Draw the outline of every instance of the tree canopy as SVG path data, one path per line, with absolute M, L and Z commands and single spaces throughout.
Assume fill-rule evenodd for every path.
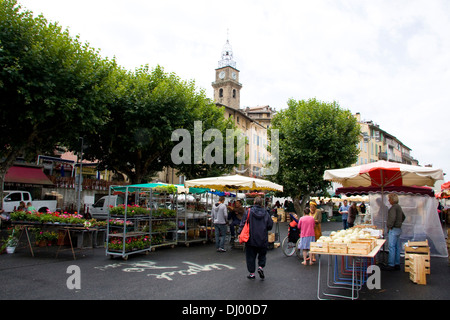
M 197 91 L 194 81 L 184 81 L 175 75 L 165 73 L 162 67 L 158 66 L 152 70 L 145 66 L 131 72 L 123 71 L 117 72 L 115 81 L 118 85 L 113 103 L 109 106 L 110 114 L 103 125 L 95 133 L 87 135 L 88 147 L 85 152 L 87 158 L 99 160 L 104 167 L 127 175 L 133 183 L 140 183 L 149 179 L 157 172 L 168 166 L 179 169 L 179 174 L 183 174 L 190 178 L 211 174 L 211 170 L 224 170 L 224 166 L 218 165 L 207 166 L 204 162 L 195 166 L 193 163 L 175 165 L 171 158 L 171 151 L 177 142 L 171 141 L 172 131 L 179 129 L 184 129 L 194 136 L 194 121 L 202 121 L 202 133 L 210 128 L 217 128 L 224 131 L 228 128 L 233 128 L 232 122 L 224 120 L 223 111 L 215 106 L 205 95 L 203 91 Z
M 77 37 L 73 38 L 56 23 L 50 23 L 42 16 L 34 17 L 30 11 L 22 10 L 15 0 L 0 0 L 0 7 L 0 140 L 0 182 L 2 182 L 8 169 L 18 156 L 35 155 L 39 153 L 52 152 L 57 144 L 62 144 L 78 136 L 78 128 L 85 130 L 95 130 L 103 121 L 109 112 L 107 106 L 113 84 L 109 81 L 111 73 L 116 67 L 115 62 L 102 58 L 97 51 L 85 44 L 81 43 Z
M 166 166 L 176 167 L 189 178 L 200 177 L 232 169 L 232 165 L 201 163 L 172 165 L 171 152 L 176 142 L 171 140 L 173 130 L 183 128 L 193 135 L 195 121 L 201 121 L 201 137 L 210 128 L 218 129 L 225 137 L 225 130 L 235 128 L 231 120 L 225 120 L 223 111 L 207 98 L 203 90 L 196 90 L 194 81 L 183 81 L 174 74 L 166 74 L 160 65 L 150 71 L 147 65 L 128 72 L 117 65 L 114 60 L 103 59 L 98 51 L 79 41 L 79 36 L 71 37 L 68 29 L 64 30 L 56 23 L 50 23 L 42 16 L 34 17 L 31 11 L 21 9 L 16 0 L 0 0 L 0 107 L 1 123 L 0 180 L 4 179 L 5 174 L 17 157 L 30 155 L 30 159 L 35 158 L 36 154 L 52 154 L 56 145 L 61 145 L 75 151 L 80 150 L 79 137 L 83 137 L 85 146 L 84 159 L 98 160 L 101 166 L 127 175 L 133 183 L 143 182 Z M 202 140 L 202 148 L 208 143 Z
M 329 103 L 319 101 L 315 99 L 299 100 L 289 99 L 287 108 L 277 113 L 273 118 L 271 130 L 279 130 L 279 139 L 278 143 L 279 151 L 279 171 L 268 178 L 284 186 L 284 193 L 294 199 L 297 214 L 302 215 L 302 209 L 312 193 L 326 190 L 329 185 L 328 181 L 323 180 L 323 172 L 328 169 L 345 167 L 355 163 L 359 152 L 357 146 L 359 141 L 360 127 L 350 111 L 341 109 L 337 102 Z M 301 205 L 297 205 L 300 199 Z

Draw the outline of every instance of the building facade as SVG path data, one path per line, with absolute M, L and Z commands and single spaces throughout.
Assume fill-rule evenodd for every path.
M 264 105 L 266 106 L 246 107 L 244 111 L 244 112 L 251 118 L 267 128 L 269 128 L 271 124 L 271 121 L 276 112 L 276 111 L 269 106 L 270 105 Z
M 240 93 L 243 85 L 239 81 L 239 75 L 240 71 L 236 68 L 236 62 L 234 61 L 232 48 L 228 40 L 222 49 L 222 58 L 218 63 L 218 67 L 215 71 L 215 81 L 211 83 L 214 91 L 214 99 L 217 106 L 225 109 L 225 118 L 233 118 L 236 127 L 247 139 L 245 150 L 246 157 L 245 164 L 237 164 L 234 171 L 239 174 L 258 177 L 262 175 L 261 171 L 269 156 L 267 149 L 268 140 L 267 135 L 267 129 L 270 124 L 270 120 L 263 122 L 256 116 L 256 113 L 249 112 L 251 108 L 241 109 L 240 104 Z
M 361 120 L 361 114 L 356 112 L 355 116 L 361 128 L 360 142 L 358 146 L 360 151 L 356 165 L 360 165 L 378 161 L 378 160 L 382 160 L 413 165 L 418 165 L 418 161 L 411 156 L 411 149 L 402 143 L 399 139 L 385 131 L 372 121 Z

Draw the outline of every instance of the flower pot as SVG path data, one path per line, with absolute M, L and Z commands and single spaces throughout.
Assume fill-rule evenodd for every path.
M 39 247 L 45 247 L 47 245 L 47 241 L 46 240 L 42 240 L 40 241 L 39 242 Z
M 6 247 L 6 252 L 9 254 L 11 254 L 15 252 L 16 247 Z

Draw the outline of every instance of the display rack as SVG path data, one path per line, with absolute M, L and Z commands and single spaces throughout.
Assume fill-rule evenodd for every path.
M 206 194 L 206 198 L 204 202 L 201 201 L 201 197 L 197 194 L 195 201 L 191 201 L 185 200 L 184 206 L 179 208 L 178 213 L 178 220 L 177 243 L 183 243 L 187 246 L 193 242 L 202 242 L 204 245 L 212 235 L 213 230 L 211 227 L 210 216 L 212 204 L 212 195 Z
M 129 255 L 140 253 L 147 253 L 161 246 L 175 246 L 177 242 L 176 239 L 176 228 L 178 223 L 176 209 L 176 197 L 165 192 L 155 192 L 152 187 L 114 186 L 110 186 L 109 197 L 117 190 L 125 193 L 125 205 L 114 207 L 108 209 L 107 231 L 106 244 L 106 254 L 111 257 L 120 256 L 127 261 Z
M 151 237 L 151 250 L 153 251 L 158 247 L 167 246 L 174 247 L 177 243 L 177 228 L 178 224 L 177 205 L 177 198 L 175 194 L 168 193 L 160 190 L 155 192 L 152 190 L 146 195 L 150 197 L 150 201 L 146 204 L 151 207 L 151 223 L 149 224 Z

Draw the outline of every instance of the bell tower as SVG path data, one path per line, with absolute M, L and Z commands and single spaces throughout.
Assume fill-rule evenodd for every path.
M 231 46 L 227 38 L 227 41 L 222 50 L 222 59 L 218 62 L 218 67 L 215 71 L 215 80 L 212 84 L 214 91 L 214 98 L 215 102 L 229 107 L 235 109 L 240 109 L 240 91 L 242 86 L 239 82 L 239 71 L 236 67 L 236 63 L 233 59 L 233 54 Z

